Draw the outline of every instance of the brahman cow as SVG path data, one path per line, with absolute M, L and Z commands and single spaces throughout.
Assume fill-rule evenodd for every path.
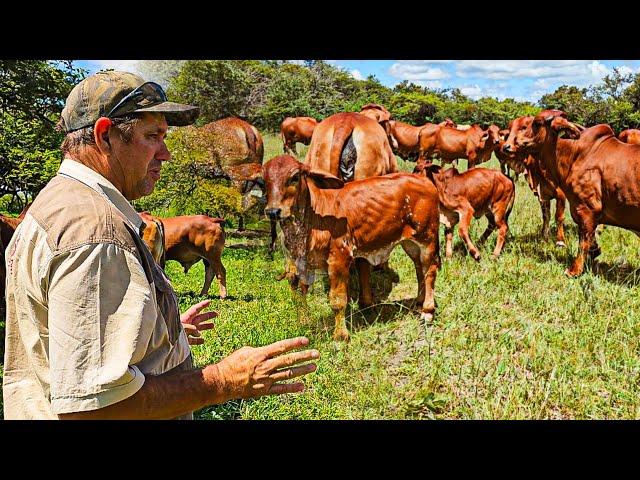
M 265 212 L 269 217 L 279 219 L 284 235 L 285 245 L 295 265 L 295 271 L 290 279 L 291 286 L 305 293 L 313 281 L 313 272 L 317 269 L 328 271 L 330 287 L 329 300 L 335 315 L 335 328 L 333 338 L 337 340 L 349 340 L 345 321 L 349 268 L 355 258 L 365 259 L 375 265 L 386 261 L 395 245 L 400 244 L 415 264 L 418 283 L 418 303 L 422 304 L 421 315 L 425 321 L 431 321 L 435 309 L 434 286 L 439 260 L 437 190 L 431 181 L 416 175 L 399 173 L 359 180 L 346 184 L 339 178 L 301 163 L 290 156 L 282 155 L 270 160 L 264 167 L 264 176 L 267 192 L 267 205 Z
M 640 130 L 636 129 L 627 129 L 619 133 L 618 137 L 620 141 L 630 144 L 640 144 Z
M 469 228 L 472 218 L 487 217 L 488 225 L 479 242 L 484 243 L 494 230 L 498 228 L 498 236 L 492 258 L 497 258 L 501 252 L 508 233 L 508 218 L 512 209 L 515 198 L 515 186 L 511 179 L 497 170 L 482 168 L 474 168 L 459 174 L 456 168 L 442 169 L 438 164 L 424 167 L 416 167 L 418 173 L 423 173 L 434 182 L 438 191 L 440 214 L 440 221 L 445 227 L 446 249 L 446 257 L 450 258 L 452 254 L 453 229 L 459 221 L 459 233 L 466 245 L 469 252 L 475 260 L 479 261 L 481 257 L 480 253 L 471 240 L 469 234 Z
M 468 158 L 468 169 L 474 168 L 476 164 L 482 163 L 490 160 L 491 154 L 499 143 L 499 127 L 492 125 L 486 130 L 477 125 L 472 125 L 468 130 L 446 127 L 439 127 L 435 129 L 424 128 L 420 131 L 419 140 L 419 159 L 420 167 L 430 162 L 431 157 L 439 157 L 444 164 L 460 158 Z
M 182 265 L 185 275 L 195 263 L 202 260 L 205 266 L 205 278 L 203 287 L 200 295 L 207 295 L 214 276 L 219 280 L 220 298 L 225 298 L 227 294 L 226 285 L 226 271 L 221 259 L 225 241 L 224 220 L 203 215 L 168 217 L 156 217 L 144 212 L 140 214 L 147 226 L 143 234 L 143 238 L 163 269 L 167 260 L 176 260 Z M 154 254 L 160 249 L 158 243 L 164 237 L 164 254 Z M 146 229 L 150 229 L 148 234 Z
M 384 130 L 376 121 L 361 114 L 348 112 L 335 114 L 323 120 L 315 129 L 304 163 L 314 170 L 322 170 L 335 176 L 346 182 L 392 173 L 398 171 L 397 161 Z M 370 285 L 370 267 L 364 259 L 357 259 L 355 263 L 358 271 L 360 290 L 359 302 L 362 307 L 372 305 L 372 295 Z M 386 262 L 383 269 L 388 270 Z
M 543 172 L 561 189 L 569 201 L 571 214 L 579 229 L 579 251 L 570 268 L 565 271 L 568 276 L 575 277 L 583 273 L 586 258 L 595 259 L 601 252 L 595 240 L 596 227 L 600 224 L 615 226 L 630 230 L 640 235 L 640 145 L 627 144 L 618 140 L 610 126 L 605 124 L 597 125 L 583 130 L 568 120 L 564 112 L 557 110 L 546 110 L 536 115 L 527 129 L 518 132 L 514 140 L 517 147 L 522 147 L 528 152 L 535 152 L 540 160 Z M 558 138 L 563 131 L 575 139 Z
M 310 117 L 286 117 L 282 122 L 280 127 L 282 142 L 283 140 L 283 150 L 285 154 L 293 154 L 297 156 L 296 143 L 297 142 L 303 143 L 305 145 L 309 145 L 314 130 L 318 123 L 317 119 Z
M 518 131 L 526 129 L 534 119 L 530 116 L 516 118 L 510 122 L 506 140 L 501 139 L 500 144 L 495 153 L 499 160 L 507 165 L 516 172 L 524 173 L 530 188 L 539 201 L 542 213 L 542 224 L 541 235 L 545 241 L 549 239 L 550 233 L 549 227 L 551 210 L 551 200 L 555 200 L 556 240 L 556 246 L 565 247 L 564 222 L 564 216 L 566 205 L 566 198 L 561 189 L 554 185 L 550 178 L 544 174 L 540 167 L 540 163 L 536 156 L 525 152 L 514 145 L 514 139 Z

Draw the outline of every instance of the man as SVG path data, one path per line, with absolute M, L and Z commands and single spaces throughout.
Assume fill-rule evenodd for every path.
M 162 163 L 171 158 L 164 142 L 168 127 L 193 124 L 199 112 L 196 107 L 168 102 L 161 87 L 128 72 L 100 72 L 83 80 L 69 94 L 58 125 L 66 134 L 61 148 L 65 156 L 58 173 L 40 193 L 6 249 L 7 299 L 6 343 L 3 385 L 5 419 L 114 419 L 129 418 L 152 419 L 191 418 L 194 410 L 233 399 L 303 391 L 303 383 L 280 383 L 316 370 L 315 363 L 300 364 L 319 357 L 317 350 L 292 351 L 308 344 L 306 337 L 285 340 L 259 348 L 244 347 L 217 363 L 194 370 L 188 339 L 180 320 L 190 328 L 193 343 L 215 313 L 199 313 L 209 302 L 200 302 L 180 318 L 176 295 L 162 270 L 156 265 L 140 234 L 145 225 L 128 201 L 150 194 L 160 176 Z

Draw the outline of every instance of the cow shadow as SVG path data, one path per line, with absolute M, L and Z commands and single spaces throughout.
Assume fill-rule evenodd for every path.
M 590 271 L 595 275 L 615 284 L 629 288 L 637 287 L 640 283 L 640 267 L 634 266 L 627 263 L 613 263 L 598 261 L 597 259 L 593 262 L 587 263 L 585 271 Z
M 390 302 L 381 302 L 362 309 L 358 306 L 357 301 L 350 301 L 345 312 L 345 320 L 348 331 L 352 334 L 364 330 L 369 327 L 376 324 L 387 323 L 403 317 L 407 314 L 411 314 L 417 316 L 420 314 L 419 307 L 415 302 L 415 298 L 407 298 L 407 299 Z M 325 335 L 332 337 L 335 327 L 335 315 L 331 312 L 321 317 L 309 325 L 314 335 Z

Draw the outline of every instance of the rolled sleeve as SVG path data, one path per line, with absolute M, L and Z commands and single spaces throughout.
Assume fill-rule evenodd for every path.
M 157 315 L 155 297 L 141 265 L 135 255 L 117 245 L 109 243 L 98 243 L 79 247 L 53 259 L 49 272 L 49 331 L 50 391 L 52 410 L 56 414 L 99 409 L 121 401 L 135 394 L 144 385 L 145 377 L 135 364 L 142 360 L 151 336 Z

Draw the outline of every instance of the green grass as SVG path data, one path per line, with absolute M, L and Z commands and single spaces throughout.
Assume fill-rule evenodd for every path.
M 415 296 L 417 288 L 413 266 L 400 247 L 393 252 L 390 264 L 398 273 L 401 281 L 395 285 L 378 273 L 373 273 L 374 289 L 382 304 L 361 313 L 353 299 L 348 310 L 349 344 L 332 342 L 333 318 L 327 299 L 326 276 L 318 276 L 308 298 L 310 318 L 304 319 L 286 284 L 273 279 L 283 268 L 283 257 L 279 251 L 272 262 L 267 255 L 267 236 L 257 240 L 229 236 L 223 258 L 227 271 L 229 298 L 220 301 L 215 280 L 210 292 L 211 308 L 219 312 L 215 329 L 204 332 L 206 344 L 193 347 L 196 363 L 200 366 L 217 361 L 243 345 L 259 346 L 291 336 L 306 335 L 321 354 L 316 372 L 303 378 L 307 389 L 302 394 L 237 401 L 197 411 L 197 418 L 208 419 L 535 419 L 558 418 L 593 419 L 640 419 L 640 300 L 637 289 L 640 282 L 639 240 L 633 233 L 607 226 L 598 240 L 603 250 L 596 267 L 577 279 L 568 279 L 563 272 L 577 251 L 577 231 L 567 212 L 567 250 L 540 239 L 541 215 L 537 201 L 521 177 L 516 187 L 516 202 L 510 218 L 511 231 L 501 258 L 490 260 L 496 237 L 495 232 L 480 250 L 484 258 L 478 263 L 471 259 L 455 231 L 453 259 L 444 261 L 436 281 L 437 312 L 433 324 L 425 327 L 416 314 L 407 310 L 400 302 Z M 180 298 L 182 311 L 199 300 L 204 274 L 201 262 L 184 275 L 178 263 L 169 262 L 167 269 Z M 281 140 L 267 135 L 265 160 L 282 152 Z M 486 219 L 473 221 L 470 235 L 476 241 L 486 226 Z M 267 221 L 254 225 L 267 231 Z M 405 170 L 414 164 L 400 162 Z M 498 168 L 495 158 L 488 166 Z

